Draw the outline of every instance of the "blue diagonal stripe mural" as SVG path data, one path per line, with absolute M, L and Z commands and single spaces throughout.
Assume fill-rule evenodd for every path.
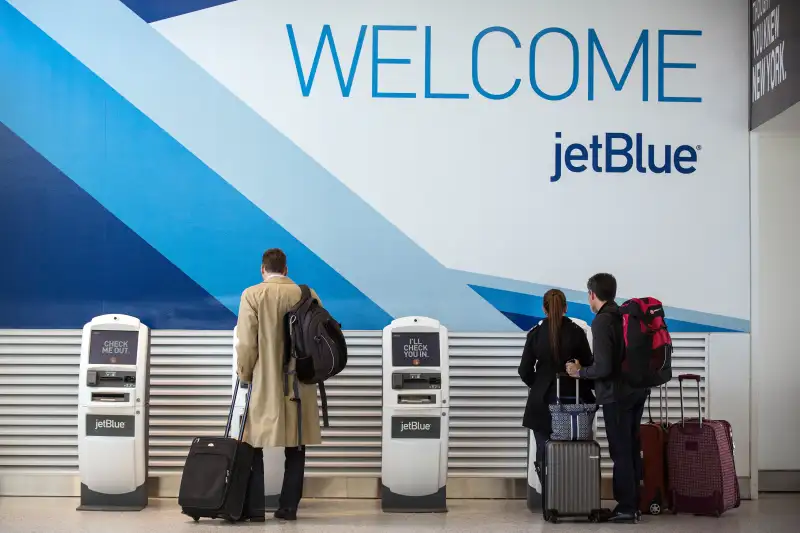
M 36 151 L 2 124 L 0 124 L 0 229 L 0 248 L 3 258 L 0 262 L 0 328 L 43 329 L 80 328 L 94 317 L 108 313 L 122 313 L 138 317 L 151 327 L 162 329 L 232 329 L 236 321 L 234 314 L 101 205 Z
M 64 0 L 48 5 L 32 0 L 9 0 L 12 4 L 173 137 L 335 269 L 391 316 L 416 315 L 422 309 L 454 329 L 473 331 L 507 331 L 511 325 L 506 317 L 454 276 L 436 260 L 188 57 L 120 2 L 88 0 Z
M 266 247 L 279 246 L 288 251 L 292 276 L 317 287 L 324 302 L 348 328 L 380 329 L 391 319 L 389 315 L 187 150 L 21 14 L 4 2 L 0 3 L 0 80 L 0 120 L 146 241 L 233 312 L 237 312 L 240 293 L 247 286 L 259 281 L 260 254 Z

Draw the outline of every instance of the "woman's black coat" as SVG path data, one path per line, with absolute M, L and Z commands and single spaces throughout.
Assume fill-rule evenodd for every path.
M 555 403 L 556 389 L 555 382 L 557 373 L 564 373 L 567 362 L 574 359 L 579 361 L 582 367 L 592 366 L 593 358 L 586 334 L 580 326 L 565 317 L 561 326 L 558 362 L 554 360 L 550 340 L 549 319 L 546 319 L 528 333 L 518 372 L 522 380 L 530 388 L 522 426 L 535 431 L 548 433 L 552 432 L 549 404 Z M 580 387 L 580 396 L 582 403 L 595 403 L 590 380 L 578 380 Z M 576 380 L 565 375 L 560 381 L 561 395 L 571 397 L 574 402 Z

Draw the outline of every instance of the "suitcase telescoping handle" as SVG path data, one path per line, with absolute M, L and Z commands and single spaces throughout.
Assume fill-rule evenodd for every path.
M 234 410 L 239 389 L 240 389 L 240 380 L 238 375 L 236 381 L 234 388 L 231 404 L 225 428 L 224 437 L 229 437 L 231 428 Z M 252 389 L 252 384 L 248 384 L 247 388 L 244 411 L 239 429 L 238 440 L 242 441 L 245 425 L 247 420 Z
M 703 420 L 701 394 L 700 388 L 701 382 L 701 376 L 694 374 L 682 374 L 678 376 L 680 394 L 681 416 L 681 422 L 684 426 L 686 419 L 684 409 L 683 384 L 684 380 L 691 380 L 697 382 L 698 414 L 699 425 L 702 427 Z
M 560 381 L 560 377 L 570 377 L 568 373 L 564 372 L 556 374 L 556 400 L 558 404 L 561 404 Z M 580 403 L 580 399 L 579 380 L 575 378 L 576 388 L 575 403 L 578 404 Z
M 667 425 L 669 421 L 668 392 L 666 384 L 658 387 L 659 395 L 659 411 L 660 423 L 663 425 Z M 649 423 L 655 423 L 652 414 L 651 406 L 652 388 L 648 393 L 647 407 L 648 409 Z

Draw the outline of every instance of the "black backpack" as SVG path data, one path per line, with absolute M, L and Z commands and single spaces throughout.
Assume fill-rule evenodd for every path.
M 339 323 L 322 307 L 317 299 L 313 298 L 308 286 L 300 284 L 301 300 L 285 314 L 286 340 L 286 352 L 284 360 L 284 392 L 288 397 L 288 376 L 294 372 L 297 378 L 294 382 L 294 394 L 298 412 L 298 442 L 302 442 L 302 429 L 300 397 L 297 381 L 307 384 L 315 384 L 319 386 L 324 427 L 329 427 L 326 395 L 324 381 L 340 373 L 347 365 L 347 345 Z M 291 370 L 291 360 L 295 360 L 295 369 Z

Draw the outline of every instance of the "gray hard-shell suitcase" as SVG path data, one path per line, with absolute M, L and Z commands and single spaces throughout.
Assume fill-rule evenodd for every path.
M 583 517 L 593 522 L 599 521 L 608 512 L 601 507 L 601 488 L 600 447 L 596 441 L 551 441 L 546 442 L 543 475 L 543 512 L 545 520 L 555 523 L 561 518 Z
M 542 471 L 543 513 L 545 521 L 556 523 L 561 518 L 585 518 L 593 522 L 601 521 L 609 512 L 601 507 L 601 452 L 599 444 L 595 441 L 560 441 L 550 440 L 545 444 L 544 459 L 544 467 Z M 557 394 L 560 402 L 560 391 L 557 386 Z

